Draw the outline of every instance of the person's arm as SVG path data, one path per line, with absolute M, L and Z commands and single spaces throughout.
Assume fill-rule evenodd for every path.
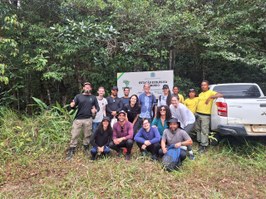
M 97 137 L 98 130 L 96 130 L 92 135 L 90 139 L 90 144 L 94 147 L 98 147 L 98 146 L 95 141 L 96 135 Z
M 73 110 L 78 104 L 78 98 L 76 95 L 70 104 L 70 106 Z
M 116 109 L 117 113 L 122 110 L 124 106 L 123 101 L 120 97 L 119 100 L 118 107 L 117 111 Z
M 113 139 L 113 140 L 117 139 L 117 129 L 115 124 L 114 123 L 113 130 L 113 137 L 112 135 Z
M 223 94 L 217 92 L 213 92 L 213 96 L 212 94 L 206 101 L 205 104 L 208 104 L 212 99 L 216 99 L 220 97 L 223 97 Z
M 167 153 L 166 142 L 166 140 L 162 138 L 161 143 L 161 148 L 164 154 Z
M 143 129 L 141 128 L 135 136 L 134 139 L 136 142 L 144 144 L 145 140 L 143 137 L 142 132 Z
M 157 128 L 152 128 L 153 132 L 154 130 L 155 137 L 154 138 L 150 140 L 151 145 L 152 144 L 160 142 L 160 134 Z
M 132 123 L 129 122 L 127 123 L 128 127 L 128 135 L 124 137 L 124 140 L 132 139 L 133 137 L 133 127 Z
M 191 138 L 188 134 L 188 133 L 183 130 L 181 131 L 183 132 L 180 132 L 182 136 L 182 138 L 184 141 L 176 143 L 175 146 L 175 148 L 178 148 L 182 146 L 190 146 L 194 143 L 193 142 Z
M 112 111 L 110 107 L 111 103 L 110 105 L 110 97 L 107 97 L 107 101 L 106 110 L 108 114 L 110 113 L 111 115 Z M 111 119 L 111 118 L 110 117 L 110 119 Z
M 106 107 L 108 103 L 106 99 L 105 100 L 105 105 L 103 107 L 103 116 L 104 116 L 108 115 L 106 113 Z M 110 117 L 110 119 L 111 119 L 111 118 Z
M 156 127 L 157 129 L 158 125 L 158 119 L 156 118 L 154 118 L 151 124 L 152 127 Z
M 97 98 L 95 96 L 94 99 L 94 106 L 98 113 L 100 110 L 100 109 Z

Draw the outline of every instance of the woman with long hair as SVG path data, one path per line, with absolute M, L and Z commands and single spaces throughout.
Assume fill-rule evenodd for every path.
M 168 123 L 167 125 L 168 120 L 172 118 L 171 112 L 168 106 L 167 105 L 163 105 L 157 108 L 157 110 L 156 118 L 154 118 L 152 122 L 152 126 L 156 126 L 158 129 L 161 136 L 163 135 L 163 131 L 167 128 L 168 128 Z
M 102 121 L 91 137 L 90 142 L 93 147 L 91 150 L 91 155 L 92 155 L 91 159 L 94 160 L 96 159 L 96 155 L 108 155 L 110 152 L 109 144 L 112 140 L 112 134 L 113 132 L 110 123 L 110 118 L 108 117 L 104 117 Z

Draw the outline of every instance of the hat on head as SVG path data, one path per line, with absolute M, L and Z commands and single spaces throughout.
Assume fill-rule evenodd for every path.
M 119 114 L 124 114 L 126 117 L 126 112 L 123 110 L 119 111 L 119 112 L 117 116 L 121 115 Z
M 118 92 L 118 87 L 117 86 L 113 86 L 112 89 L 113 90 L 117 90 Z
M 88 85 L 92 86 L 91 85 L 91 83 L 89 82 L 85 82 L 84 81 L 83 86 Z
M 169 89 L 169 86 L 166 84 L 164 84 L 162 89 Z
M 194 88 L 190 88 L 192 89 L 189 89 L 189 92 L 196 92 Z
M 177 118 L 172 118 L 168 121 L 168 125 L 169 127 L 170 123 L 177 123 L 179 128 L 181 128 L 181 124 Z
M 110 118 L 106 116 L 104 116 L 102 120 L 102 121 L 107 120 L 109 122 L 110 122 Z

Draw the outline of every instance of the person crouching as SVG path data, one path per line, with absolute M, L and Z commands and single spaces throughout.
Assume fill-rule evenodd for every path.
M 142 154 L 144 155 L 148 152 L 151 152 L 152 156 L 152 160 L 157 160 L 158 158 L 158 154 L 160 147 L 160 134 L 157 128 L 155 127 L 151 127 L 151 125 L 148 119 L 143 119 L 142 126 L 142 127 L 135 136 L 134 140 L 135 140 Z
M 168 122 L 168 124 L 169 128 L 164 130 L 161 142 L 161 148 L 159 152 L 160 155 L 164 155 L 167 153 L 168 149 L 172 146 L 175 148 L 180 148 L 180 153 L 178 161 L 177 166 L 180 166 L 182 162 L 186 157 L 186 146 L 191 146 L 193 143 L 192 139 L 190 137 L 187 133 L 187 132 L 180 128 L 180 123 L 177 118 L 171 118 Z
M 112 129 L 110 123 L 110 118 L 108 117 L 103 117 L 103 119 L 102 121 L 96 130 L 93 134 L 90 140 L 90 142 L 93 147 L 90 152 L 91 152 L 92 157 L 90 158 L 95 161 L 97 154 L 100 155 L 108 155 L 110 152 L 109 143 L 111 142 L 112 138 Z

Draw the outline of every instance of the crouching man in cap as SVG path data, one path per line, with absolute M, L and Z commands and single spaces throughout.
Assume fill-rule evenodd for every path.
M 126 112 L 122 110 L 118 113 L 118 122 L 114 124 L 113 129 L 113 141 L 111 141 L 109 145 L 111 149 L 116 150 L 118 153 L 120 155 L 122 151 L 122 147 L 124 147 L 127 149 L 126 156 L 126 160 L 130 160 L 131 154 L 131 150 L 133 146 L 133 127 L 132 123 L 128 122 L 126 119 Z
M 161 148 L 159 152 L 161 156 L 162 155 L 166 154 L 168 149 L 170 146 L 174 146 L 174 148 L 180 148 L 180 154 L 178 164 L 178 166 L 180 166 L 182 161 L 186 158 L 186 146 L 191 146 L 193 142 L 189 135 L 185 131 L 180 128 L 180 122 L 175 118 L 171 118 L 168 122 L 168 124 L 169 128 L 164 130 L 161 142 Z

